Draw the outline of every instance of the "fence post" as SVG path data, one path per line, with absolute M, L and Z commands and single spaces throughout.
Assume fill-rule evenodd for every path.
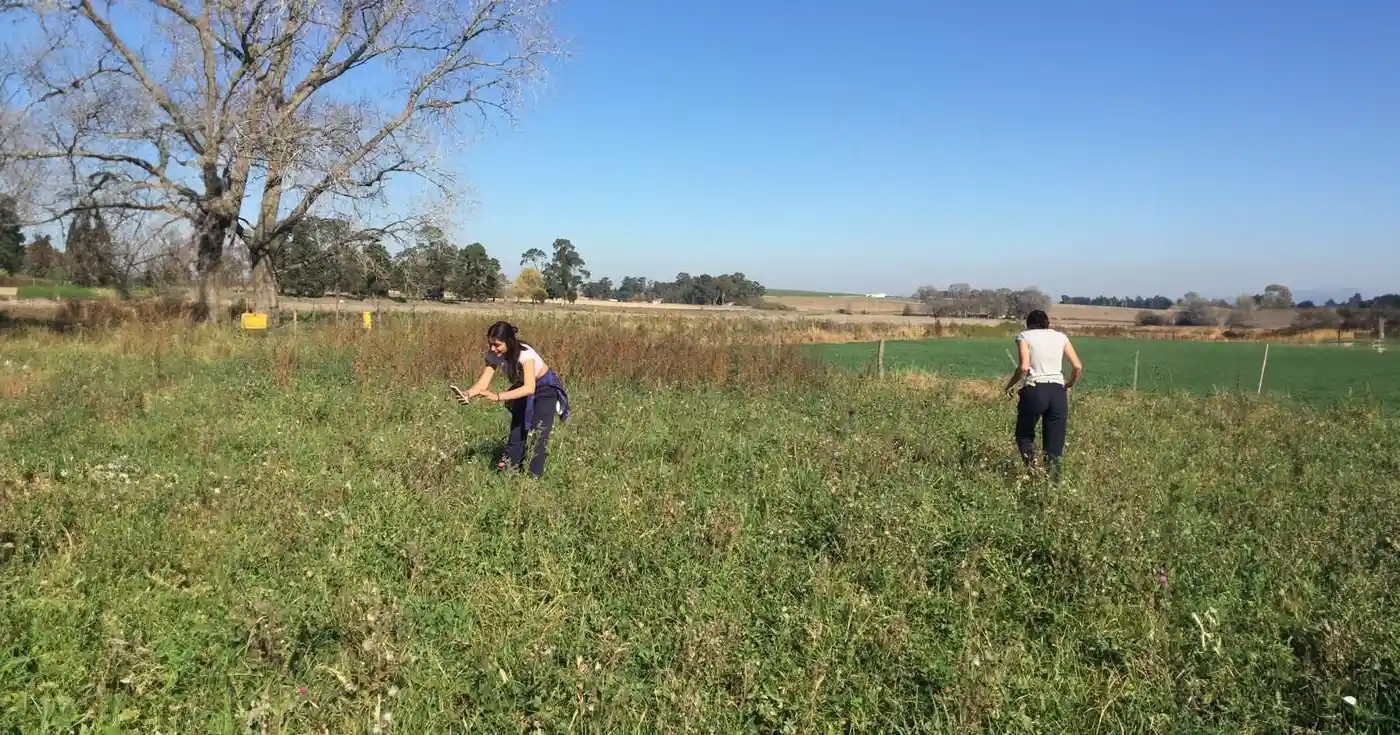
M 885 352 L 885 340 L 881 339 L 879 343 L 878 356 L 878 372 L 879 378 L 883 379 L 885 372 L 884 362 Z
M 1139 365 L 1140 351 L 1136 351 L 1135 356 L 1133 378 L 1133 390 L 1135 393 L 1138 389 L 1138 383 Z
M 1262 394 L 1262 390 L 1269 352 L 1269 344 L 1266 342 L 1264 357 L 1261 366 L 1261 370 L 1257 392 L 1257 394 Z

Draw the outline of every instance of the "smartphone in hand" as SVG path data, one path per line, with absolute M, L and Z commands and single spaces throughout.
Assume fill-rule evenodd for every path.
M 461 403 L 468 404 L 470 401 L 469 397 L 456 385 L 450 385 L 449 387 Z

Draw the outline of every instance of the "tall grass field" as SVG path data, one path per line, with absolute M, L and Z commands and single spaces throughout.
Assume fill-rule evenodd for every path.
M 493 475 L 509 419 L 497 404 L 456 405 L 446 384 L 467 385 L 480 369 L 486 319 L 422 319 L 359 329 L 307 325 L 260 334 L 168 324 L 12 334 L 0 348 L 0 731 L 28 733 L 850 732 L 1201 733 L 1396 732 L 1400 712 L 1400 419 L 1356 395 L 1313 407 L 1249 395 L 1189 396 L 1089 390 L 1074 399 L 1064 480 L 1058 487 L 1022 473 L 1011 442 L 1012 404 L 949 380 L 890 374 L 882 381 L 827 367 L 794 347 L 748 344 L 702 319 L 668 332 L 596 320 L 524 319 L 521 334 L 561 371 L 573 401 L 573 419 L 557 428 L 544 479 Z M 1109 373 L 1107 343 L 1081 347 L 1095 380 Z
M 1264 362 L 1266 344 L 1261 342 L 1214 342 L 1183 340 L 1142 340 L 1078 337 L 1072 339 L 1086 370 L 1080 389 L 1119 391 L 1131 388 L 1137 362 L 1137 388 L 1147 392 L 1234 393 L 1258 393 L 1263 372 L 1262 393 L 1309 403 L 1333 402 L 1349 396 L 1400 409 L 1400 350 L 1393 345 L 1381 352 L 1369 348 L 1369 342 L 1350 347 L 1331 345 L 1268 345 L 1268 363 Z M 959 338 L 887 342 L 884 362 L 890 371 L 918 371 L 965 379 L 1007 379 L 1016 350 L 1012 337 L 998 338 Z M 878 346 L 872 342 L 814 346 L 811 352 L 848 371 L 868 371 L 877 361 Z

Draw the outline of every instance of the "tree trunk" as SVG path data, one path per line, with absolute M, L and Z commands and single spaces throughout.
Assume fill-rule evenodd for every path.
M 276 233 L 278 215 L 283 192 L 283 174 L 287 165 L 287 153 L 283 151 L 270 162 L 259 208 L 259 217 L 248 243 L 255 311 L 267 314 L 270 324 L 277 322 L 278 290 L 272 257 L 283 245 L 284 238 Z
M 195 221 L 195 236 L 197 255 L 198 294 L 195 315 L 197 321 L 223 322 L 225 315 L 219 280 L 224 244 L 232 226 L 232 218 L 205 211 Z
M 269 326 L 278 322 L 278 287 L 269 252 L 261 248 L 255 248 L 250 251 L 251 271 L 251 283 L 253 291 L 253 311 L 268 314 Z

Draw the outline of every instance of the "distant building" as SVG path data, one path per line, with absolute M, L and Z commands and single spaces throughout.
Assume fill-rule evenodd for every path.
M 864 295 L 868 298 L 878 299 L 882 299 L 887 298 L 887 293 L 872 293 Z

